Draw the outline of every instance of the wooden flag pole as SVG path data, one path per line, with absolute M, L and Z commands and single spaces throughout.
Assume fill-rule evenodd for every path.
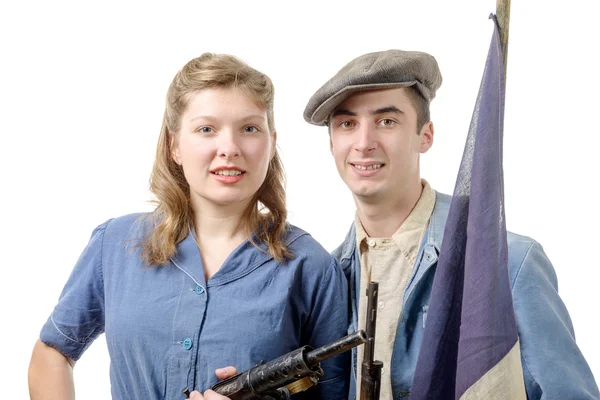
M 509 32 L 510 10 L 510 6 L 511 0 L 496 0 L 496 16 L 498 21 L 500 37 L 501 45 L 503 56 L 504 69 L 505 81 L 506 83 L 507 62 L 508 44 Z

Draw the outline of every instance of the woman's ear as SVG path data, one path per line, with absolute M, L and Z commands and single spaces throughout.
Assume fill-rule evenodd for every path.
M 275 156 L 276 152 L 277 133 L 275 130 L 272 134 L 272 142 L 270 159 L 271 159 Z
M 171 157 L 176 164 L 181 165 L 181 162 L 179 150 L 178 146 L 176 146 L 176 140 L 175 134 L 174 134 L 170 132 L 168 134 L 168 141 Z

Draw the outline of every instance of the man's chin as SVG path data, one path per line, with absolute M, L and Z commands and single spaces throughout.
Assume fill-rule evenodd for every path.
M 365 200 L 372 200 L 378 197 L 379 193 L 379 189 L 378 191 L 377 188 L 371 187 L 371 185 L 367 186 L 358 185 L 355 187 L 350 188 L 354 196 L 360 199 Z

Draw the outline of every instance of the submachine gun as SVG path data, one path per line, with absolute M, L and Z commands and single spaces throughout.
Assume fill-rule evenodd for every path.
M 233 400 L 287 400 L 292 395 L 308 389 L 318 383 L 318 379 L 324 374 L 320 366 L 320 362 L 349 350 L 361 344 L 365 343 L 367 339 L 362 329 L 352 334 L 344 337 L 322 347 L 314 349 L 310 346 L 304 346 L 267 363 L 261 363 L 244 372 L 223 381 L 213 386 L 212 390 Z
M 323 376 L 323 371 L 320 366 L 320 362 L 345 352 L 365 342 L 364 360 L 363 358 L 360 400 L 379 400 L 382 361 L 373 361 L 377 308 L 377 302 L 378 282 L 370 282 L 367 292 L 368 299 L 366 331 L 360 330 L 317 349 L 308 346 L 304 346 L 267 363 L 262 362 L 246 371 L 225 380 L 213 386 L 212 390 L 233 400 L 289 400 L 292 395 L 306 390 L 318 384 L 319 378 Z

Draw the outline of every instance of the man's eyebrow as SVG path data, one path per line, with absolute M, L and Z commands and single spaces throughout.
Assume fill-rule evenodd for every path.
M 354 112 L 346 109 L 337 109 L 333 111 L 332 116 L 333 117 L 335 117 L 339 115 L 353 116 L 357 116 L 358 115 Z
M 404 112 L 392 105 L 384 107 L 375 110 L 370 114 L 375 115 L 377 115 L 389 113 L 393 113 L 404 114 Z

